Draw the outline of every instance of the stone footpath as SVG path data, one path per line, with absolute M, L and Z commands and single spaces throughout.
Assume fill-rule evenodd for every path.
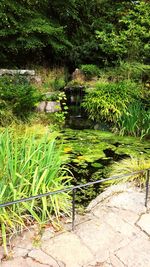
M 76 216 L 76 226 L 74 232 L 70 231 L 71 224 L 66 222 L 64 225 L 65 230 L 61 232 L 55 233 L 53 228 L 51 227 L 45 229 L 39 238 L 34 229 L 26 232 L 11 241 L 12 250 L 11 253 L 11 259 L 8 260 L 2 259 L 2 248 L 0 248 L 1 253 L 0 256 L 1 261 L 0 266 L 3 267 L 125 267 L 150 267 L 150 216 L 149 209 L 144 208 L 144 203 L 145 193 L 126 184 L 127 185 L 112 186 L 94 200 L 88 207 L 85 216 Z

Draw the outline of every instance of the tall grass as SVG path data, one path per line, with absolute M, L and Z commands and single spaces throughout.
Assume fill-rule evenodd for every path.
M 123 160 L 115 164 L 114 164 L 111 175 L 115 175 L 124 174 L 128 173 L 129 175 L 131 172 L 131 176 L 129 176 L 123 179 L 125 181 L 134 181 L 136 184 L 137 185 L 141 187 L 145 186 L 146 178 L 146 171 L 132 175 L 133 172 L 136 172 L 148 169 L 150 168 L 150 160 L 149 158 L 145 158 L 142 156 L 137 157 L 139 158 L 132 157 L 127 159 L 123 159 Z
M 136 102 L 135 103 L 129 106 L 128 108 L 128 112 L 124 113 L 120 119 L 118 123 L 120 129 L 119 131 L 121 135 L 126 135 L 140 136 L 142 140 L 143 137 L 149 137 L 150 135 L 150 110 L 145 110 L 140 103 Z
M 146 180 L 146 169 L 150 169 L 150 159 L 148 158 L 146 158 L 142 155 L 141 154 L 138 158 L 134 157 L 129 157 L 131 158 L 124 159 L 119 162 L 114 163 L 111 168 L 110 173 L 109 172 L 110 177 L 113 176 L 126 174 L 130 174 L 126 177 L 122 177 L 122 179 L 117 180 L 117 179 L 106 181 L 103 185 L 104 187 L 123 182 L 132 182 L 137 186 L 141 187 L 141 188 L 145 186 Z M 132 173 L 134 172 L 138 172 L 140 173 L 132 174 Z
M 57 148 L 55 138 L 51 138 L 46 134 L 38 138 L 36 134 L 21 135 L 19 136 L 5 129 L 0 135 L 0 202 L 2 203 L 43 193 L 61 189 L 69 185 L 71 178 L 66 170 L 63 166 L 61 149 Z M 54 213 L 58 221 L 62 213 L 65 213 L 69 214 L 69 196 L 67 193 L 63 193 L 52 196 L 46 198 L 46 197 L 28 202 L 18 204 L 4 208 L 0 208 L 0 222 L 2 235 L 6 253 L 7 253 L 6 240 L 6 233 L 11 233 L 36 221 L 41 223 L 48 219 L 51 220 Z

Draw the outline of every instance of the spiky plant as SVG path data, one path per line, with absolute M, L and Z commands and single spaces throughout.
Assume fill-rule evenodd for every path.
M 110 173 L 110 176 L 113 176 L 125 174 L 129 174 L 129 176 L 125 177 L 120 180 L 113 180 L 112 183 L 117 183 L 118 181 L 125 182 L 131 181 L 135 182 L 135 184 L 141 187 L 142 187 L 145 185 L 146 179 L 146 171 L 144 170 L 150 169 L 150 159 L 146 158 L 142 157 L 144 156 L 139 156 L 138 158 L 132 157 L 125 159 L 121 160 L 121 161 L 114 164 L 113 163 L 112 169 Z M 138 172 L 140 173 L 132 174 L 134 172 Z
M 3 203 L 44 193 L 61 189 L 69 185 L 71 178 L 67 171 L 63 165 L 61 148 L 57 148 L 55 139 L 49 135 L 45 134 L 41 137 L 39 137 L 35 134 L 31 134 L 18 136 L 6 130 L 0 134 L 0 203 Z M 70 200 L 68 193 L 63 193 L 52 196 L 36 199 L 29 202 L 21 203 L 4 208 L 0 208 L 0 219 L 1 231 L 6 254 L 7 253 L 6 240 L 6 234 L 16 231 L 35 221 L 43 223 L 47 220 L 52 220 L 52 215 L 54 214 L 58 221 L 62 213 L 69 214 L 69 206 Z

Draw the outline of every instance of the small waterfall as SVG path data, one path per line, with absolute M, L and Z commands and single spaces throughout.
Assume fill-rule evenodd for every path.
M 87 128 L 87 122 L 89 123 L 87 119 L 86 113 L 82 106 L 82 102 L 85 94 L 85 88 L 86 87 L 78 85 L 80 86 L 74 86 L 65 88 L 65 91 L 67 99 L 68 112 L 68 116 L 66 122 L 66 126 L 69 126 L 70 128 L 77 129 L 82 129 Z M 89 124 L 88 127 L 89 129 Z

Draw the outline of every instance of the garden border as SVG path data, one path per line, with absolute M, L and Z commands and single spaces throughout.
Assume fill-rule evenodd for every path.
M 61 193 L 69 191 L 72 191 L 72 230 L 74 230 L 75 222 L 75 202 L 76 190 L 81 188 L 100 183 L 112 180 L 120 180 L 125 177 L 132 176 L 136 174 L 142 173 L 144 172 L 146 176 L 146 180 L 145 187 L 146 185 L 145 200 L 145 207 L 147 207 L 148 198 L 149 192 L 150 173 L 150 169 L 145 169 L 143 170 L 142 170 L 134 172 L 116 176 L 112 176 L 108 178 L 95 181 L 86 183 L 87 184 L 82 184 L 74 186 L 72 186 L 59 190 L 51 192 L 49 192 L 33 196 L 26 198 L 16 200 L 0 204 L 0 208 L 6 207 L 15 204 L 25 202 L 35 199 L 44 197 Z

